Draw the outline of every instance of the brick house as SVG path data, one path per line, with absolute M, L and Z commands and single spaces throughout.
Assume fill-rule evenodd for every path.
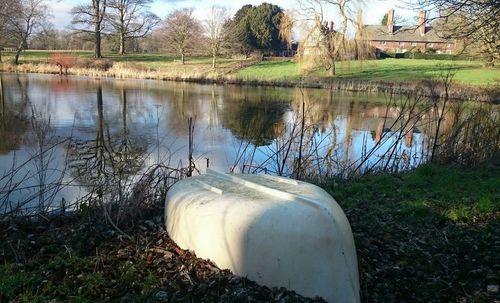
M 387 25 L 366 25 L 365 30 L 371 46 L 375 48 L 378 56 L 382 52 L 403 53 L 418 49 L 423 52 L 427 49 L 432 49 L 439 54 L 454 54 L 457 49 L 457 41 L 445 39 L 439 36 L 436 28 L 432 26 L 426 26 L 426 11 L 421 11 L 419 15 L 419 20 L 417 26 L 398 26 L 394 24 L 394 9 L 388 11 Z

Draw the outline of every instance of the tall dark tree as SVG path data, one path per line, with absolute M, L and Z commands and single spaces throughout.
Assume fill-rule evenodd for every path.
M 106 11 L 107 4 L 106 0 L 92 0 L 91 4 L 87 4 L 75 6 L 71 11 L 71 13 L 73 16 L 72 24 L 75 26 L 74 31 L 82 33 L 92 33 L 94 37 L 94 58 L 102 58 L 101 47 L 101 39 L 102 33 L 104 26 L 104 18 Z
M 262 52 L 271 51 L 279 48 L 282 44 L 280 37 L 280 26 L 283 15 L 282 9 L 278 6 L 268 3 L 264 3 L 258 6 L 246 5 L 240 8 L 236 13 L 233 18 L 226 23 L 225 27 L 229 28 L 232 38 L 231 43 L 234 49 L 247 56 L 253 51 L 257 50 Z
M 229 34 L 229 47 L 236 53 L 244 54 L 247 56 L 251 53 L 252 49 L 251 37 L 251 33 L 249 28 L 241 28 L 240 26 L 241 20 L 245 17 L 248 12 L 253 6 L 249 4 L 243 6 L 235 13 L 234 17 L 226 22 L 224 26 L 225 31 Z
M 245 28 L 249 28 L 252 36 L 253 47 L 258 50 L 265 51 L 273 50 L 279 48 L 281 44 L 279 36 L 279 32 L 282 15 L 282 10 L 279 6 L 267 3 L 263 3 L 250 9 L 242 21 Z
M 388 21 L 388 13 L 385 13 L 381 21 L 381 25 L 382 25 L 386 26 Z
M 405 19 L 399 15 L 395 14 L 393 16 L 393 23 L 396 24 L 402 24 L 407 22 L 406 19 Z M 387 26 L 388 18 L 388 13 L 385 13 L 383 17 L 380 24 L 383 25 Z
M 157 16 L 149 11 L 149 5 L 153 0 L 108 0 L 108 5 L 107 20 L 119 38 L 120 47 L 119 48 L 119 52 L 121 55 L 125 54 L 125 45 L 128 40 L 137 38 L 141 38 L 149 34 L 154 27 L 159 24 L 160 20 Z

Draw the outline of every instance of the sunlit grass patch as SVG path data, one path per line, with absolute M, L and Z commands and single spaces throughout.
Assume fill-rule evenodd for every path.
M 428 165 L 417 168 L 414 172 L 395 175 L 381 174 L 370 175 L 344 183 L 341 180 L 338 186 L 327 186 L 326 189 L 343 205 L 350 207 L 356 207 L 360 205 L 369 204 L 374 205 L 370 212 L 393 214 L 399 220 L 405 220 L 409 217 L 414 218 L 439 220 L 445 218 L 455 221 L 469 222 L 479 218 L 492 215 L 500 210 L 500 172 L 498 168 L 482 168 L 466 169 L 449 166 Z
M 461 83 L 476 85 L 487 85 L 500 80 L 500 68 L 484 68 L 482 62 L 474 61 L 428 60 L 409 59 L 386 59 L 382 60 L 350 61 L 338 62 L 336 66 L 336 78 L 378 81 L 413 81 L 430 79 L 439 75 L 441 68 L 449 66 L 453 68 L 455 73 L 454 80 Z M 293 60 L 271 60 L 260 62 L 237 72 L 237 76 L 247 79 L 264 79 L 275 80 L 298 79 L 301 77 L 300 64 Z M 323 68 L 320 68 L 307 74 L 309 76 L 323 78 L 327 77 L 328 71 Z

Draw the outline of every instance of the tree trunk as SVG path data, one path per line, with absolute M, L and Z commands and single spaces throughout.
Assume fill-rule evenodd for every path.
M 124 55 L 125 53 L 125 35 L 122 31 L 120 34 L 120 46 L 119 53 L 120 55 Z
M 19 46 L 16 50 L 16 52 L 14 62 L 16 65 L 19 64 L 19 59 L 20 53 L 22 50 L 22 45 L 20 48 Z
M 216 66 L 216 56 L 214 53 L 212 63 L 212 68 L 214 68 L 215 70 Z
M 98 59 L 102 57 L 101 52 L 101 35 L 100 26 L 101 25 L 97 24 L 95 26 L 95 58 Z
M 330 63 L 330 65 L 329 74 L 327 74 L 331 77 L 334 77 L 336 74 L 335 61 L 332 59 Z
M 3 79 L 1 75 L 0 76 L 0 97 L 1 111 L 1 115 L 4 115 L 5 113 L 5 107 L 4 94 Z
M 181 64 L 184 65 L 185 63 L 184 52 L 181 52 Z
M 2 61 L 2 48 L 0 45 L 0 64 Z

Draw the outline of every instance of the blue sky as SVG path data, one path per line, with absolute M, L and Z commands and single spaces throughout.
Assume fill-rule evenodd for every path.
M 296 0 L 272 0 L 262 1 L 240 0 L 209 1 L 197 0 L 155 0 L 151 6 L 153 12 L 163 19 L 171 11 L 178 8 L 191 7 L 195 9 L 195 16 L 201 20 L 205 19 L 210 7 L 214 5 L 227 7 L 233 15 L 241 6 L 247 4 L 257 5 L 263 2 L 273 3 L 285 9 L 297 9 L 298 7 Z M 384 15 L 390 8 L 394 8 L 397 13 L 411 22 L 419 13 L 406 10 L 402 7 L 403 5 L 400 0 L 371 0 L 363 7 L 365 24 L 378 24 Z M 90 0 L 63 0 L 55 1 L 53 0 L 48 2 L 52 11 L 53 19 L 52 21 L 57 29 L 63 29 L 70 24 L 71 17 L 68 13 L 73 6 L 81 3 L 90 2 Z

